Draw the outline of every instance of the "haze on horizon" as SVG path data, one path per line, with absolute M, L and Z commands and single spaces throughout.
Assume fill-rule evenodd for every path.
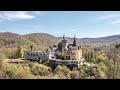
M 120 33 L 120 11 L 0 11 L 0 32 L 9 32 L 21 34 L 40 33 L 47 33 L 53 35 L 57 37 L 61 37 L 64 33 L 66 37 L 74 37 L 74 33 L 75 34 L 77 38 L 92 38 L 109 36 L 114 35 L 119 35 Z

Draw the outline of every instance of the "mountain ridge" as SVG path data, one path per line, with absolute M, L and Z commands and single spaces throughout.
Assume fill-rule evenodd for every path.
M 0 34 L 5 34 L 9 33 L 10 34 L 14 34 L 22 36 L 34 34 L 39 34 L 50 35 L 54 37 L 61 38 L 63 37 L 59 37 L 46 33 L 41 32 L 43 33 L 31 33 L 22 35 L 17 33 L 9 32 L 0 32 Z M 87 37 L 79 38 L 75 37 L 78 39 L 92 39 L 105 38 L 116 37 L 120 37 L 120 34 L 116 34 L 118 35 L 111 35 L 102 37 L 98 37 L 92 38 L 94 37 Z M 72 37 L 64 37 L 67 38 L 71 38 L 72 40 Z M 62 35 L 61 34 L 61 36 L 62 36 Z
M 42 47 L 46 47 L 44 49 L 50 46 L 55 45 L 56 45 L 61 41 L 62 37 L 57 37 L 47 33 L 33 33 L 22 35 L 16 33 L 8 32 L 0 32 L 0 46 L 4 45 L 2 46 L 6 45 L 6 42 L 8 42 L 8 46 L 12 46 L 12 44 L 16 46 L 20 45 L 24 45 L 27 46 L 33 44 L 36 46 L 34 47 L 40 47 L 38 48 L 42 49 Z M 77 43 L 78 45 L 91 46 L 98 46 L 109 45 L 115 43 L 119 43 L 120 41 L 120 35 L 113 35 L 111 36 L 104 37 L 94 38 L 76 38 Z M 73 43 L 73 38 L 69 37 L 65 37 L 68 41 L 69 43 Z

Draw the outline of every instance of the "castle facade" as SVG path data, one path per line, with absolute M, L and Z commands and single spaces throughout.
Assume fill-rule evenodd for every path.
M 64 60 L 77 60 L 81 62 L 82 62 L 82 53 L 81 46 L 77 46 L 75 35 L 74 38 L 73 43 L 72 44 L 68 44 L 68 42 L 65 38 L 63 34 L 63 39 L 62 39 L 60 43 L 59 41 L 57 48 L 52 49 L 54 50 L 49 50 L 45 52 L 27 52 L 25 56 L 25 59 L 32 60 L 41 60 L 39 59 L 44 60 L 56 59 L 57 61 L 57 59 Z
M 63 35 L 63 40 L 58 44 L 58 48 L 56 50 L 56 54 L 57 58 L 60 58 L 64 60 L 81 60 L 82 58 L 82 53 L 81 46 L 77 46 L 76 39 L 74 36 L 74 40 L 72 44 L 68 44 L 68 43 L 64 36 Z

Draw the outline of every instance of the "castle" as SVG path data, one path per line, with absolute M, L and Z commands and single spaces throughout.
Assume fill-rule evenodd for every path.
M 53 48 L 52 50 L 48 50 L 45 52 L 38 51 L 40 52 L 36 51 L 38 52 L 27 52 L 25 55 L 25 59 L 30 60 L 44 60 L 42 61 L 50 60 L 54 60 L 62 62 L 65 61 L 63 62 L 68 61 L 66 62 L 71 61 L 75 61 L 73 62 L 77 61 L 78 64 L 78 61 L 81 65 L 83 61 L 82 54 L 81 46 L 77 46 L 76 39 L 74 35 L 74 40 L 72 44 L 68 44 L 68 41 L 66 40 L 64 35 L 63 34 L 63 38 L 61 42 L 59 42 L 57 48 Z

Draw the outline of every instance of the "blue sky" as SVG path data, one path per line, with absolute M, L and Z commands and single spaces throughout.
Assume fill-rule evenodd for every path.
M 120 34 L 120 12 L 118 11 L 0 11 L 0 32 L 11 32 L 20 34 L 39 33 L 48 33 L 58 37 L 63 35 L 64 34 L 68 37 L 74 37 L 74 33 L 76 36 L 76 37 L 81 38 L 92 37 L 90 38 L 102 37 L 112 35 L 116 35 Z

